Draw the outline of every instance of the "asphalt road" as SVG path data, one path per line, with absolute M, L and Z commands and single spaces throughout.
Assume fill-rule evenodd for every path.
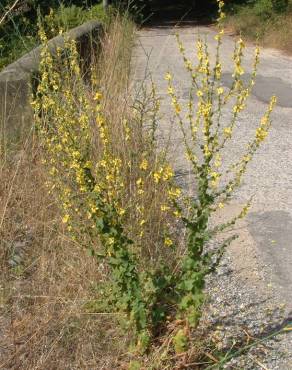
M 252 210 L 240 231 L 243 236 L 241 243 L 231 249 L 234 253 L 236 261 L 234 265 L 238 270 L 243 269 L 248 283 L 253 288 L 258 285 L 261 290 L 273 295 L 274 302 L 285 305 L 287 314 L 292 311 L 292 58 L 272 49 L 261 50 L 261 61 L 258 72 L 257 83 L 246 110 L 241 114 L 235 134 L 235 140 L 230 144 L 225 152 L 225 159 L 228 163 L 238 155 L 245 146 L 249 137 L 253 136 L 255 130 L 271 96 L 275 94 L 279 100 L 273 114 L 273 126 L 267 139 L 256 155 L 249 167 L 242 184 L 231 203 L 238 208 L 248 200 L 250 196 L 254 196 Z M 192 186 L 191 179 L 188 181 L 188 168 L 185 162 L 179 130 L 173 123 L 173 115 L 166 92 L 167 84 L 163 77 L 168 70 L 175 76 L 175 85 L 182 101 L 186 103 L 190 84 L 189 77 L 184 68 L 175 37 L 175 32 L 179 33 L 190 59 L 195 58 L 195 42 L 199 33 L 208 42 L 210 54 L 214 54 L 215 50 L 214 29 L 197 25 L 176 29 L 164 27 L 148 28 L 140 31 L 133 59 L 134 69 L 134 81 L 140 81 L 150 72 L 162 99 L 160 126 L 162 139 L 171 138 L 171 156 L 176 172 L 187 186 Z M 230 86 L 232 73 L 232 54 L 234 46 L 234 37 L 226 36 L 222 46 L 223 82 L 226 87 Z M 244 65 L 248 78 L 251 68 L 254 49 L 252 45 L 248 45 L 245 50 Z M 252 271 L 257 270 L 254 279 L 249 279 Z M 222 117 L 228 119 L 228 112 Z M 245 247 L 248 239 L 249 246 Z

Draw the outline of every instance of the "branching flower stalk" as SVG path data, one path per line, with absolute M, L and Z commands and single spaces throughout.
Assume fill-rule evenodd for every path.
M 108 111 L 107 91 L 103 91 L 99 84 L 98 76 L 93 70 L 91 84 L 84 81 L 76 44 L 73 40 L 66 40 L 64 50 L 57 49 L 54 57 L 50 51 L 45 33 L 40 26 L 40 36 L 43 43 L 40 67 L 40 81 L 32 104 L 34 109 L 36 125 L 42 145 L 44 164 L 48 170 L 48 190 L 54 194 L 62 212 L 62 221 L 69 235 L 83 245 L 101 262 L 105 272 L 99 287 L 105 294 L 98 300 L 105 302 L 105 310 L 122 313 L 133 333 L 140 350 L 145 351 L 153 338 L 167 329 L 166 319 L 175 325 L 177 317 L 181 323 L 173 338 L 175 351 L 184 351 L 190 342 L 189 327 L 196 327 L 201 315 L 206 275 L 215 269 L 227 245 L 234 239 L 233 235 L 222 242 L 215 251 L 209 252 L 205 248 L 209 241 L 219 233 L 231 227 L 248 212 L 251 202 L 247 202 L 237 216 L 223 224 L 214 227 L 210 225 L 211 216 L 226 204 L 240 183 L 249 163 L 267 135 L 271 125 L 271 116 L 276 100 L 274 96 L 255 133 L 241 157 L 224 171 L 222 166 L 224 149 L 233 137 L 239 115 L 243 111 L 254 84 L 259 60 L 259 48 L 255 49 L 253 68 L 249 82 L 243 82 L 244 70 L 242 64 L 243 53 L 245 46 L 243 40 L 239 39 L 235 46 L 233 58 L 233 83 L 227 90 L 222 81 L 221 46 L 224 33 L 223 23 L 225 16 L 223 11 L 224 1 L 218 1 L 219 11 L 219 30 L 215 37 L 217 44 L 213 62 L 206 43 L 200 37 L 197 42 L 197 64 L 188 59 L 183 45 L 178 36 L 178 43 L 185 67 L 190 75 L 191 86 L 187 107 L 182 105 L 175 90 L 172 73 L 167 73 L 168 91 L 177 121 L 182 133 L 186 157 L 190 164 L 194 181 L 193 197 L 185 196 L 181 188 L 175 184 L 173 168 L 166 161 L 167 153 L 163 150 L 159 150 L 156 135 L 159 106 L 154 83 L 150 87 L 150 93 L 133 102 L 130 114 L 123 114 L 114 121 Z M 182 246 L 176 234 L 177 220 L 185 227 L 187 237 Z M 230 118 L 222 120 L 225 109 L 230 113 Z
M 181 262 L 181 273 L 177 288 L 180 293 L 179 311 L 185 320 L 187 326 L 196 326 L 200 317 L 200 311 L 204 298 L 203 290 L 206 276 L 214 267 L 213 252 L 208 254 L 205 250 L 206 245 L 217 233 L 234 225 L 237 220 L 244 217 L 248 211 L 251 201 L 246 204 L 238 215 L 224 224 L 210 228 L 210 219 L 213 213 L 225 205 L 241 182 L 242 177 L 246 171 L 248 164 L 267 135 L 271 124 L 270 116 L 276 103 L 276 98 L 272 97 L 269 106 L 256 131 L 255 138 L 250 141 L 243 156 L 226 171 L 222 171 L 222 153 L 226 143 L 232 139 L 239 115 L 246 108 L 246 103 L 255 82 L 257 68 L 259 61 L 259 48 L 256 47 L 251 77 L 247 84 L 243 82 L 242 77 L 245 73 L 242 64 L 243 53 L 245 46 L 241 37 L 236 43 L 233 56 L 234 67 L 232 85 L 227 92 L 222 82 L 222 69 L 220 52 L 224 33 L 224 28 L 223 24 L 225 17 L 223 10 L 224 2 L 218 0 L 219 13 L 218 22 L 219 30 L 215 37 L 217 44 L 215 56 L 212 68 L 207 44 L 200 37 L 197 42 L 197 65 L 187 58 L 183 44 L 177 35 L 178 44 L 186 70 L 190 73 L 190 77 L 192 82 L 187 107 L 183 107 L 180 103 L 174 87 L 172 74 L 168 72 L 165 77 L 168 83 L 168 91 L 177 121 L 181 130 L 187 158 L 191 165 L 196 190 L 194 198 L 185 198 L 175 204 L 178 210 L 183 213 L 182 219 L 187 230 L 186 255 Z M 232 236 L 220 244 L 217 250 L 217 264 L 224 248 L 236 237 Z M 224 122 L 222 116 L 224 107 L 232 111 L 228 123 Z M 187 211 L 183 210 L 181 204 L 188 204 Z M 182 114 L 187 111 L 186 120 Z M 197 103 L 193 100 L 196 95 Z
M 91 82 L 94 92 L 84 83 L 76 42 L 71 40 L 66 40 L 64 50 L 58 49 L 54 57 L 50 51 L 45 33 L 40 26 L 40 34 L 43 44 L 40 67 L 40 79 L 36 94 L 32 103 L 35 114 L 35 120 L 43 148 L 43 161 L 48 170 L 48 183 L 49 191 L 56 195 L 62 214 L 62 220 L 69 234 L 83 245 L 109 269 L 109 274 L 105 279 L 103 299 L 106 303 L 106 309 L 124 313 L 134 332 L 140 349 L 145 350 L 149 344 L 152 332 L 165 316 L 165 307 L 158 302 L 164 299 L 162 292 L 170 283 L 171 279 L 157 257 L 159 250 L 153 251 L 145 244 L 145 234 L 152 231 L 147 215 L 146 203 L 150 207 L 153 197 L 159 217 L 163 220 L 166 213 L 171 213 L 170 197 L 176 197 L 179 191 L 172 187 L 173 171 L 165 161 L 165 156 L 156 152 L 157 146 L 155 142 L 156 117 L 160 102 L 155 98 L 155 86 L 152 85 L 150 97 L 150 113 L 147 114 L 147 104 L 143 107 L 136 107 L 135 119 L 136 127 L 126 118 L 121 117 L 120 131 L 121 147 L 127 150 L 122 154 L 105 113 L 103 94 L 98 87 L 95 73 Z M 170 248 L 173 244 L 171 237 L 167 232 L 167 226 L 161 225 L 162 234 L 155 237 L 165 252 L 172 253 Z M 137 236 L 129 226 L 129 219 L 136 208 L 138 214 L 135 231 L 139 230 Z M 137 129 L 143 152 L 135 154 L 133 147 L 137 138 L 135 131 Z M 148 260 L 148 270 L 144 272 L 143 267 Z M 146 186 L 153 190 L 154 194 L 148 192 Z M 145 122 L 150 122 L 149 127 L 144 128 Z

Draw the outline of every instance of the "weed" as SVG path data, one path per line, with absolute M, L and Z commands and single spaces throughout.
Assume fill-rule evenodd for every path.
M 174 337 L 174 346 L 180 352 L 188 349 L 190 330 L 198 325 L 204 300 L 205 277 L 215 268 L 225 247 L 233 240 L 234 235 L 221 243 L 216 252 L 206 253 L 205 246 L 215 235 L 235 224 L 237 220 L 245 216 L 250 206 L 249 201 L 237 216 L 226 223 L 210 230 L 210 216 L 228 202 L 234 191 L 240 184 L 248 164 L 267 134 L 271 124 L 270 118 L 276 99 L 272 98 L 268 109 L 242 157 L 235 162 L 226 173 L 220 171 L 225 144 L 231 139 L 239 114 L 244 109 L 254 83 L 260 50 L 256 47 L 252 76 L 247 86 L 243 82 L 242 56 L 245 45 L 241 38 L 237 43 L 233 57 L 234 64 L 233 83 L 231 89 L 226 92 L 221 81 L 220 48 L 224 31 L 222 23 L 225 18 L 223 11 L 224 2 L 219 1 L 219 31 L 216 36 L 217 46 L 214 67 L 210 65 L 208 47 L 200 38 L 197 43 L 198 64 L 194 66 L 186 57 L 182 43 L 178 40 L 179 47 L 192 82 L 188 107 L 188 123 L 187 130 L 181 114 L 182 108 L 175 92 L 172 75 L 167 72 L 168 92 L 183 136 L 187 159 L 191 165 L 196 191 L 195 197 L 185 197 L 173 181 L 173 171 L 158 148 L 155 139 L 156 121 L 149 126 L 145 116 L 145 104 L 142 110 L 134 106 L 134 112 L 119 112 L 118 125 L 114 127 L 103 101 L 105 94 L 96 83 L 96 76 L 92 72 L 91 91 L 83 80 L 75 43 L 71 41 L 66 44 L 66 59 L 59 50 L 59 57 L 55 61 L 49 52 L 45 33 L 41 29 L 41 38 L 44 44 L 41 65 L 41 79 L 34 102 L 35 116 L 44 150 L 44 161 L 50 174 L 49 189 L 56 195 L 63 214 L 62 220 L 74 240 L 84 244 L 107 270 L 100 287 L 107 310 L 124 314 L 136 338 L 138 349 L 143 352 L 148 349 L 157 332 L 165 330 L 163 323 L 168 315 L 171 321 L 180 318 L 184 327 L 178 330 Z M 155 236 L 152 229 L 151 239 L 156 242 L 155 251 L 146 244 L 144 238 L 152 215 L 145 209 L 153 207 L 150 198 L 155 198 L 154 193 L 159 194 L 155 207 L 161 221 L 165 212 L 169 217 Z M 172 265 L 175 255 L 180 247 L 170 234 L 170 227 L 175 221 L 175 216 L 181 219 L 187 235 L 177 269 Z M 224 125 L 221 118 L 223 108 L 232 103 L 230 125 Z M 140 152 L 132 152 L 137 136 L 140 140 Z M 155 87 L 152 85 L 154 108 L 159 103 L 155 99 Z M 194 93 L 199 100 L 194 107 Z M 136 221 L 130 216 L 136 210 Z M 168 260 L 163 259 L 167 253 Z
M 242 65 L 243 50 L 245 46 L 243 40 L 239 39 L 236 44 L 233 56 L 234 67 L 232 87 L 226 92 L 221 80 L 222 72 L 220 48 L 224 33 L 223 22 L 225 18 L 222 1 L 218 1 L 219 7 L 219 31 L 215 37 L 217 44 L 215 60 L 211 67 L 208 45 L 199 38 L 197 42 L 197 64 L 195 65 L 186 57 L 184 47 L 178 37 L 178 44 L 186 69 L 189 73 L 192 83 L 189 93 L 189 99 L 187 107 L 182 107 L 176 94 L 171 73 L 167 73 L 168 91 L 177 120 L 183 136 L 186 157 L 191 166 L 194 186 L 196 190 L 193 197 L 186 197 L 180 202 L 186 205 L 185 209 L 175 200 L 174 205 L 182 215 L 182 220 L 187 231 L 186 252 L 181 262 L 181 272 L 177 281 L 177 287 L 180 297 L 179 308 L 187 326 L 197 326 L 200 316 L 200 311 L 204 298 L 203 291 L 206 277 L 214 268 L 220 259 L 222 252 L 236 236 L 232 236 L 221 243 L 215 252 L 207 253 L 204 248 L 210 240 L 220 232 L 234 225 L 237 220 L 245 216 L 250 206 L 249 201 L 238 215 L 224 224 L 211 228 L 210 223 L 211 216 L 228 202 L 236 188 L 240 185 L 243 176 L 251 159 L 267 135 L 271 124 L 270 115 L 276 102 L 276 98 L 272 97 L 268 109 L 255 132 L 255 138 L 250 141 L 244 155 L 233 163 L 225 173 L 222 169 L 223 156 L 222 152 L 227 142 L 232 139 L 233 134 L 239 115 L 246 107 L 246 102 L 254 84 L 259 57 L 259 48 L 255 49 L 253 69 L 249 83 L 245 85 L 242 79 L 244 72 Z M 231 111 L 230 121 L 227 125 L 222 118 L 222 111 L 226 105 Z M 183 114 L 187 110 L 187 122 L 184 121 Z M 196 95 L 197 103 L 193 103 Z M 212 263 L 214 257 L 216 262 Z
M 194 189 L 190 197 L 175 183 L 173 170 L 167 161 L 167 153 L 157 142 L 157 121 L 159 106 L 155 85 L 143 86 L 137 96 L 129 98 L 128 85 L 133 27 L 127 18 L 112 18 L 102 43 L 102 53 L 91 67 L 90 73 L 85 73 L 74 41 L 66 41 L 64 50 L 59 49 L 54 58 L 48 50 L 46 33 L 39 27 L 43 45 L 39 84 L 33 100 L 36 127 L 25 149 L 34 149 L 27 167 L 20 162 L 19 167 L 25 175 L 28 167 L 37 175 L 34 183 L 40 184 L 36 191 L 31 178 L 13 175 L 6 183 L 10 199 L 2 204 L 2 233 L 8 242 L 16 232 L 10 224 L 13 202 L 19 201 L 18 183 L 29 184 L 29 192 L 20 193 L 23 198 L 21 220 L 27 220 L 24 205 L 30 201 L 30 223 L 36 228 L 31 255 L 38 251 L 31 264 L 23 263 L 21 273 L 32 281 L 23 288 L 8 292 L 11 316 L 10 332 L 13 338 L 25 338 L 21 345 L 13 344 L 14 351 L 4 361 L 5 366 L 22 359 L 16 366 L 26 368 L 65 368 L 68 361 L 77 368 L 118 368 L 126 363 L 131 369 L 188 366 L 188 359 L 194 359 L 192 366 L 208 365 L 206 352 L 207 340 L 197 329 L 205 297 L 204 288 L 207 275 L 214 271 L 226 247 L 236 236 L 225 239 L 212 253 L 205 248 L 212 238 L 231 227 L 248 212 L 250 201 L 246 204 L 238 215 L 225 223 L 213 227 L 210 222 L 212 215 L 230 201 L 255 153 L 267 136 L 271 123 L 271 114 L 277 99 L 273 98 L 246 150 L 227 170 L 223 171 L 224 147 L 233 137 L 239 115 L 243 111 L 254 84 L 259 57 L 259 48 L 255 49 L 253 69 L 249 83 L 243 81 L 244 70 L 242 64 L 244 43 L 241 38 L 236 43 L 233 58 L 234 67 L 232 87 L 228 90 L 223 86 L 220 50 L 223 35 L 224 3 L 219 0 L 219 30 L 216 36 L 217 46 L 215 61 L 211 64 L 208 46 L 201 38 L 197 42 L 197 64 L 187 58 L 182 42 L 178 39 L 178 44 L 191 84 L 187 106 L 182 105 L 175 90 L 174 77 L 169 71 L 165 76 L 172 107 L 183 136 L 186 158 L 191 165 Z M 185 232 L 186 238 L 181 241 L 176 232 L 178 224 Z M 222 119 L 223 109 L 230 111 L 230 122 Z M 4 262 L 10 279 L 15 278 Z M 3 162 L 2 171 L 12 168 Z M 7 260 L 7 252 L 4 247 L 3 258 Z

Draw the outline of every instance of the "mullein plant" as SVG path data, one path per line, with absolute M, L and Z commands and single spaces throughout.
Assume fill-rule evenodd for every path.
M 247 214 L 251 201 L 244 205 L 240 213 L 225 223 L 214 227 L 210 227 L 210 219 L 217 210 L 223 208 L 239 185 L 250 161 L 255 153 L 266 137 L 271 125 L 271 114 L 276 103 L 276 97 L 272 96 L 267 110 L 241 158 L 234 162 L 225 172 L 222 168 L 223 150 L 226 144 L 232 139 L 239 115 L 246 108 L 246 102 L 254 86 L 259 60 L 259 47 L 255 48 L 254 60 L 251 76 L 248 84 L 244 83 L 242 77 L 245 73 L 242 63 L 243 53 L 245 45 L 241 38 L 236 42 L 233 57 L 233 82 L 229 89 L 225 88 L 222 81 L 222 69 L 220 51 L 224 34 L 224 2 L 218 0 L 219 15 L 218 20 L 218 33 L 214 36 L 217 43 L 214 63 L 211 62 L 207 43 L 199 37 L 196 44 L 197 52 L 197 60 L 195 64 L 186 56 L 185 49 L 178 35 L 177 37 L 178 45 L 186 69 L 189 73 L 191 82 L 187 107 L 181 105 L 173 84 L 174 78 L 169 71 L 165 77 L 168 83 L 168 92 L 177 122 L 182 133 L 186 157 L 190 165 L 195 193 L 193 197 L 182 196 L 179 200 L 174 200 L 174 206 L 181 215 L 184 226 L 187 232 L 186 247 L 186 253 L 182 258 L 180 276 L 176 288 L 179 292 L 178 313 L 184 320 L 184 328 L 178 330 L 175 340 L 179 343 L 187 343 L 186 336 L 189 327 L 196 326 L 200 317 L 200 309 L 204 300 L 203 292 L 206 275 L 210 273 L 218 263 L 224 249 L 237 235 L 232 236 L 220 243 L 216 251 L 206 252 L 204 248 L 209 241 L 219 233 L 233 226 L 236 222 Z M 231 110 L 231 117 L 227 122 L 222 116 L 223 108 Z M 188 205 L 182 208 L 181 204 Z
M 132 108 L 113 123 L 108 113 L 106 101 L 107 91 L 102 91 L 95 70 L 91 71 L 91 85 L 84 82 L 76 42 L 66 39 L 63 50 L 57 48 L 55 57 L 50 53 L 46 35 L 40 25 L 40 35 L 43 45 L 40 67 L 40 79 L 32 104 L 35 114 L 35 120 L 43 150 L 43 161 L 48 171 L 48 190 L 55 195 L 62 214 L 62 221 L 69 235 L 80 244 L 89 249 L 99 262 L 103 273 L 99 288 L 99 302 L 106 302 L 101 309 L 122 314 L 132 331 L 139 350 L 144 351 L 148 348 L 153 338 L 166 330 L 169 324 L 179 325 L 174 332 L 174 347 L 177 352 L 185 351 L 189 344 L 190 327 L 196 327 L 199 321 L 204 296 L 203 292 L 206 276 L 215 268 L 214 257 L 219 259 L 225 247 L 234 237 L 225 240 L 216 252 L 206 253 L 204 246 L 218 233 L 233 225 L 248 212 L 250 201 L 245 205 L 239 215 L 225 224 L 210 229 L 210 217 L 230 199 L 235 189 L 239 186 L 248 164 L 267 134 L 271 124 L 270 116 L 276 101 L 274 97 L 246 151 L 230 169 L 226 176 L 221 170 L 224 145 L 232 138 L 238 116 L 244 108 L 255 80 L 260 50 L 256 48 L 252 75 L 248 85 L 244 85 L 242 61 L 244 42 L 240 39 L 236 44 L 233 57 L 234 63 L 233 84 L 228 91 L 223 87 L 220 48 L 224 32 L 223 25 L 224 17 L 222 1 L 218 1 L 219 11 L 216 58 L 213 67 L 210 62 L 207 44 L 198 38 L 197 45 L 198 62 L 195 66 L 186 56 L 183 46 L 178 37 L 178 44 L 192 83 L 188 105 L 187 123 L 183 117 L 183 110 L 175 90 L 171 73 L 167 73 L 168 91 L 178 124 L 182 131 L 187 160 L 191 165 L 196 192 L 195 197 L 187 197 L 175 182 L 173 170 L 167 161 L 167 154 L 156 142 L 157 117 L 159 109 L 159 101 L 156 97 L 154 83 L 146 99 L 151 101 L 150 107 L 139 99 L 131 104 Z M 231 120 L 228 126 L 222 122 L 221 111 L 232 102 Z M 175 230 L 178 224 L 185 229 L 187 237 L 182 246 Z M 195 93 L 198 101 L 193 100 Z M 228 181 L 223 181 L 228 174 Z
M 180 195 L 180 191 L 173 181 L 174 174 L 172 169 L 165 159 L 165 153 L 158 151 L 156 143 L 156 117 L 160 102 L 155 96 L 155 86 L 152 85 L 147 99 L 150 100 L 151 114 L 147 115 L 149 107 L 147 103 L 143 108 L 133 102 L 133 112 L 120 118 L 120 122 L 110 123 L 106 113 L 104 95 L 99 86 L 95 71 L 93 69 L 90 87 L 84 82 L 76 42 L 72 40 L 66 40 L 63 50 L 58 48 L 54 57 L 49 49 L 46 34 L 40 25 L 39 34 L 43 44 L 40 67 L 40 78 L 36 93 L 32 100 L 36 126 L 43 150 L 43 163 L 47 169 L 48 177 L 47 185 L 50 192 L 55 195 L 62 214 L 62 221 L 68 234 L 78 243 L 85 246 L 109 274 L 103 277 L 104 283 L 100 284 L 99 291 L 104 293 L 100 300 L 106 303 L 104 309 L 124 314 L 128 324 L 133 330 L 139 349 L 144 350 L 148 346 L 153 330 L 165 316 L 164 304 L 158 303 L 165 301 L 163 291 L 169 286 L 172 279 L 161 262 L 162 256 L 174 254 L 172 247 L 174 240 L 170 226 L 176 212 L 171 201 Z M 150 210 L 155 208 L 161 227 L 153 227 Z M 151 236 L 155 249 L 147 241 Z M 139 140 L 140 145 L 138 149 L 133 150 Z M 152 234 L 155 229 L 158 235 Z

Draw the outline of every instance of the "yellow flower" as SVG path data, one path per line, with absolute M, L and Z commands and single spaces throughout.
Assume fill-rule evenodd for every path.
M 168 195 L 172 198 L 176 198 L 180 196 L 181 194 L 181 189 L 179 188 L 170 188 L 168 191 Z
M 148 161 L 145 159 L 143 159 L 139 167 L 140 169 L 146 171 L 148 168 Z
M 239 113 L 241 111 L 245 108 L 245 104 L 236 104 L 233 108 L 233 112 L 235 113 Z
M 163 171 L 163 179 L 164 181 L 168 181 L 170 179 L 174 176 L 174 173 L 171 167 L 170 166 L 166 166 L 164 170 L 164 173 L 162 168 L 161 171 L 162 173 Z
M 242 75 L 244 74 L 244 70 L 242 66 L 240 64 L 236 64 L 235 69 L 235 74 L 238 75 Z
M 181 108 L 179 104 L 177 102 L 174 106 L 176 114 L 179 114 L 181 112 Z
M 101 127 L 104 123 L 104 117 L 103 119 L 102 115 L 99 114 L 96 118 L 96 122 L 99 127 Z
M 153 175 L 154 181 L 155 183 L 159 183 L 159 182 L 161 178 L 161 174 L 158 172 L 154 172 Z
M 169 206 L 165 205 L 161 205 L 160 209 L 161 207 L 161 211 L 165 212 L 169 210 L 171 208 Z
M 224 92 L 224 88 L 223 87 L 219 87 L 218 89 L 217 87 L 217 93 L 219 96 L 223 94 Z
M 168 94 L 173 95 L 174 93 L 174 89 L 172 87 L 168 87 L 168 88 L 167 92 L 168 90 Z
M 263 126 L 267 125 L 268 121 L 269 123 L 269 118 L 267 116 L 263 116 L 265 117 L 262 117 L 261 121 L 261 125 Z
M 215 158 L 215 160 L 214 164 L 216 168 L 219 168 L 220 167 L 222 163 L 222 159 L 220 154 L 217 154 Z
M 259 142 L 263 141 L 266 137 L 267 135 L 267 131 L 261 127 L 259 127 L 256 131 L 256 138 L 258 142 Z
M 107 241 L 109 246 L 113 246 L 114 242 L 115 244 L 115 239 L 112 237 L 110 237 L 110 239 L 109 237 Z
M 140 226 L 143 226 L 146 222 L 143 218 L 140 222 Z
M 224 205 L 221 201 L 218 205 L 219 209 L 225 208 L 224 207 Z
M 228 138 L 230 138 L 232 134 L 232 128 L 231 127 L 228 127 L 224 128 L 224 135 Z
M 243 161 L 247 163 L 248 162 L 251 160 L 251 156 L 250 155 L 246 155 L 243 157 Z
M 179 43 L 179 49 L 181 53 L 184 53 L 185 49 L 182 43 Z
M 204 147 L 204 156 L 207 158 L 211 156 L 211 152 L 207 144 L 205 144 Z
M 238 43 L 240 47 L 240 48 L 244 48 L 245 46 L 245 44 L 243 40 L 241 39 L 243 38 L 239 38 Z
M 217 187 L 220 177 L 220 174 L 214 171 L 215 172 L 211 172 L 210 177 L 211 175 L 211 186 L 216 187 Z
M 167 74 L 166 72 L 165 79 L 165 80 L 170 81 L 172 80 L 172 75 L 168 72 Z
M 173 212 L 173 215 L 178 218 L 182 218 L 180 217 L 182 216 L 180 211 L 176 210 Z
M 125 213 L 126 212 L 125 209 L 121 208 L 120 208 L 116 210 L 118 211 L 117 212 L 119 216 L 123 216 Z
M 192 68 L 192 64 L 190 60 L 186 60 L 185 63 L 186 68 L 190 71 L 191 71 L 193 67 Z
M 173 241 L 168 237 L 167 236 L 164 240 L 164 244 L 168 247 L 172 246 L 173 245 Z
M 143 182 L 142 178 L 139 178 L 136 182 L 136 183 L 138 187 L 143 186 Z
M 68 223 L 68 222 L 70 218 L 69 214 L 68 214 L 64 215 L 64 217 L 62 218 L 62 222 L 65 224 Z
M 102 94 L 99 92 L 97 92 L 94 97 L 94 100 L 101 100 L 102 98 Z

